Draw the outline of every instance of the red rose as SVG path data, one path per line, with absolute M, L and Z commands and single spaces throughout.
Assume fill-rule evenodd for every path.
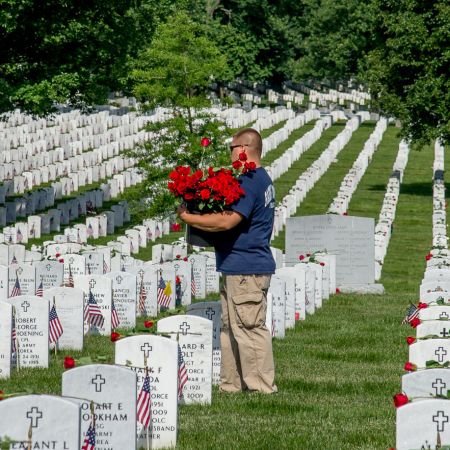
M 57 258 L 58 258 L 62 255 L 60 253 L 56 253 L 55 256 Z
M 0 401 L 4 399 L 4 391 L 2 390 L 0 390 Z
M 246 155 L 245 151 L 244 151 L 240 153 L 239 156 L 239 160 L 242 161 L 246 161 L 247 159 L 247 153 Z
M 311 253 L 306 253 L 306 256 L 309 257 L 311 256 Z
M 187 261 L 186 262 L 189 260 L 187 259 L 189 258 L 185 257 L 184 256 L 183 261 Z
M 305 256 L 304 255 L 300 255 L 299 258 L 300 262 L 301 261 L 305 259 Z
M 187 201 L 191 200 L 195 197 L 194 196 L 192 193 L 188 192 L 189 193 L 184 194 L 184 199 Z
M 296 321 L 300 320 L 300 313 L 299 312 L 295 312 L 295 319 Z
M 419 318 L 416 317 L 410 321 L 410 323 L 411 327 L 415 328 L 419 325 L 420 325 L 421 322 Z
M 336 294 L 340 294 L 340 292 L 341 292 L 339 288 L 336 288 Z
M 349 214 L 346 212 L 344 212 L 343 215 L 346 216 Z
M 209 190 L 207 189 L 202 189 L 200 192 L 200 196 L 202 200 L 206 200 L 210 198 L 211 194 Z
M 154 323 L 153 321 L 145 321 L 144 323 L 144 327 L 146 328 L 150 328 L 153 327 Z
M 176 276 L 176 284 L 181 284 L 181 280 L 179 276 Z
M 417 366 L 414 364 L 410 362 L 406 362 L 404 366 L 404 370 L 409 371 L 415 371 L 417 370 Z
M 237 160 L 232 163 L 232 167 L 235 169 L 238 169 L 242 167 L 242 162 L 238 160 Z
M 173 232 L 179 232 L 181 229 L 181 225 L 178 223 L 174 223 L 173 225 L 172 223 L 171 230 Z
M 64 263 L 64 259 L 59 259 L 60 264 L 61 263 Z
M 420 309 L 424 309 L 428 307 L 428 304 L 427 303 L 419 302 L 418 307 Z
M 250 162 L 246 163 L 246 166 L 248 170 L 255 170 L 256 168 L 256 166 L 255 162 Z
M 201 146 L 203 147 L 207 147 L 211 144 L 211 140 L 209 138 L 205 137 L 204 136 L 201 140 Z
M 427 254 L 425 258 L 427 260 L 425 261 L 429 261 L 432 257 L 432 254 L 430 253 L 428 254 Z
M 64 359 L 64 368 L 66 369 L 70 369 L 74 367 L 75 367 L 75 359 L 69 356 L 66 356 Z
M 412 337 L 413 336 L 408 336 L 406 339 L 406 340 L 408 344 L 409 345 L 414 344 L 412 343 L 416 342 L 416 338 Z
M 112 342 L 115 342 L 120 339 L 121 335 L 120 334 L 116 332 L 112 332 L 110 338 Z
M 320 264 L 322 267 L 326 265 L 325 264 L 324 262 L 320 262 Z
M 397 394 L 393 396 L 394 402 L 395 407 L 398 408 L 408 403 L 409 401 L 408 397 L 404 394 Z

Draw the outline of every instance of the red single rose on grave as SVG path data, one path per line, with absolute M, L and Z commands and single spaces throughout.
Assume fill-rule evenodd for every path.
M 0 401 L 4 399 L 4 391 L 2 390 L 0 390 Z
M 238 160 L 237 160 L 232 163 L 232 167 L 235 169 L 238 169 L 242 167 L 242 162 Z
M 56 253 L 55 256 L 57 258 L 58 258 L 62 255 L 60 253 Z
M 411 327 L 416 328 L 421 323 L 420 319 L 416 317 L 417 318 L 412 319 L 410 322 Z
M 323 266 L 321 267 L 325 266 L 325 263 L 324 262 L 320 262 L 320 266 Z
M 309 257 L 311 256 L 311 253 L 306 253 L 306 256 Z
M 240 153 L 239 156 L 239 160 L 242 161 L 247 161 L 247 153 L 246 155 L 245 151 L 244 151 Z
M 202 138 L 200 143 L 202 147 L 207 147 L 211 144 L 211 140 L 209 138 L 205 137 Z
M 176 276 L 176 284 L 181 284 L 181 280 L 179 276 Z
M 427 303 L 419 302 L 418 307 L 420 309 L 424 309 L 428 307 L 428 304 Z
M 393 396 L 394 402 L 395 407 L 398 408 L 408 403 L 409 402 L 409 398 L 404 394 L 397 394 Z
M 305 259 L 305 256 L 304 255 L 300 255 L 299 258 L 300 262 L 301 261 Z
M 173 232 L 179 232 L 181 229 L 181 225 L 178 223 L 174 223 L 173 225 L 172 223 L 171 230 Z
M 409 371 L 415 371 L 417 370 L 417 366 L 414 364 L 410 362 L 406 362 L 404 366 L 404 370 Z
M 69 356 L 66 356 L 64 359 L 64 368 L 66 369 L 70 369 L 74 367 L 75 367 L 75 359 Z
M 64 259 L 59 259 L 60 264 L 61 263 L 64 263 Z
M 115 342 L 120 339 L 121 335 L 120 334 L 116 332 L 112 332 L 110 338 L 112 342 Z
M 179 255 L 176 255 L 176 259 L 181 259 L 181 255 L 177 254 Z
M 145 321 L 144 323 L 144 327 L 146 328 L 150 328 L 153 327 L 154 323 L 153 321 Z
M 185 257 L 184 256 L 183 261 L 187 261 L 186 262 L 189 260 L 187 259 L 189 258 Z
M 409 345 L 414 344 L 412 343 L 416 342 L 416 338 L 411 336 L 408 336 L 406 339 L 406 340 L 408 344 Z
M 346 216 L 349 214 L 346 212 L 344 212 L 343 215 Z
M 427 254 L 425 257 L 426 261 L 428 261 L 432 258 L 432 254 L 430 253 L 431 254 Z
M 339 288 L 336 288 L 336 294 L 340 294 L 340 292 L 341 292 Z

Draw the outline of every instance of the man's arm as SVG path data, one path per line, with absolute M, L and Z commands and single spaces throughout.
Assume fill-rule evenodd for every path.
M 224 231 L 232 229 L 240 223 L 243 217 L 238 213 L 234 211 L 224 211 L 219 213 L 197 214 L 188 213 L 185 206 L 181 206 L 176 210 L 179 216 L 186 224 L 205 231 L 216 232 Z

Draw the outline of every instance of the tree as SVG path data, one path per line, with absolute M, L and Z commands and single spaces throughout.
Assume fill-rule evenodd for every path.
M 134 57 L 142 46 L 148 45 L 158 22 L 166 17 L 175 1 L 171 0 L 94 0 L 89 2 L 49 0 L 16 0 L 3 2 L 0 11 L 0 29 L 2 33 L 2 44 L 0 48 L 0 113 L 17 107 L 34 114 L 43 115 L 53 111 L 55 102 L 68 103 L 77 106 L 95 105 L 106 101 L 108 92 L 122 88 L 121 80 L 125 77 L 129 56 Z
M 369 50 L 373 49 L 376 43 L 373 32 L 374 24 L 374 17 L 371 6 L 371 2 L 362 2 L 358 0 L 306 0 L 304 5 L 303 30 L 297 30 L 297 39 L 299 43 L 298 59 L 290 62 L 290 75 L 294 81 L 302 81 L 309 78 L 321 80 L 328 79 L 333 81 L 350 78 L 358 74 L 359 64 Z
M 161 215 L 173 210 L 174 200 L 166 189 L 169 171 L 177 165 L 188 165 L 195 169 L 220 165 L 229 161 L 225 140 L 229 136 L 227 128 L 214 116 L 205 112 L 203 108 L 211 105 L 207 97 L 208 89 L 212 82 L 226 72 L 226 59 L 207 37 L 203 26 L 195 22 L 184 12 L 178 12 L 169 18 L 167 22 L 159 26 L 149 47 L 141 52 L 134 62 L 129 81 L 136 98 L 142 102 L 144 108 L 150 109 L 159 106 L 167 107 L 166 120 L 149 125 L 147 129 L 154 134 L 151 140 L 143 146 L 130 152 L 137 159 L 139 167 L 146 173 L 146 179 L 142 185 L 141 208 L 145 208 L 150 216 Z M 207 146 L 202 144 L 201 137 L 207 138 L 210 142 Z
M 382 44 L 370 54 L 368 61 L 368 79 L 373 98 L 383 114 L 393 116 L 402 121 L 402 133 L 419 146 L 439 138 L 448 144 L 450 140 L 450 5 L 447 0 L 433 1 L 407 0 L 374 0 L 378 12 L 378 25 L 377 30 Z

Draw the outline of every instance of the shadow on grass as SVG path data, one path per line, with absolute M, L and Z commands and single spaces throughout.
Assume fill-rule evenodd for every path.
M 427 196 L 428 197 L 432 195 L 432 186 L 431 181 L 428 183 L 417 183 L 401 184 L 401 190 L 400 195 L 403 194 L 423 196 Z M 386 185 L 380 184 L 376 184 L 369 187 L 368 190 L 373 191 L 386 191 Z M 450 188 L 450 182 L 448 187 L 446 186 L 447 189 Z

